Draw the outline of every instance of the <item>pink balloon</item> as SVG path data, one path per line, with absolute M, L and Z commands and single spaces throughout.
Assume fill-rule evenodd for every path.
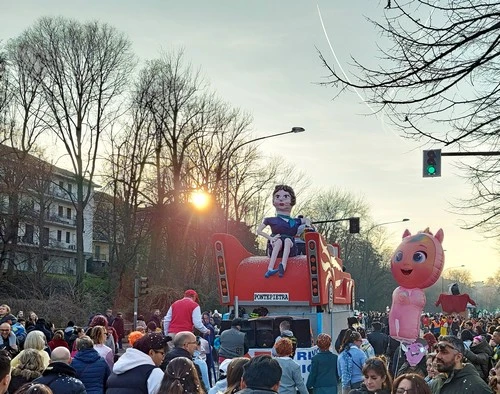
M 419 337 L 420 317 L 426 301 L 424 289 L 434 284 L 440 276 L 444 265 L 444 252 L 442 246 L 444 235 L 442 228 L 434 235 L 427 229 L 412 236 L 407 229 L 403 235 L 403 240 L 394 253 L 391 260 L 391 272 L 400 286 L 393 291 L 392 304 L 389 316 L 390 333 L 393 338 L 412 342 Z

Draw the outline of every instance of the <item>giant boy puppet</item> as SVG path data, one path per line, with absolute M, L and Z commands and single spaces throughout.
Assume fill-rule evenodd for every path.
M 258 234 L 268 239 L 268 251 L 270 254 L 270 259 L 267 272 L 265 274 L 266 278 L 279 273 L 279 277 L 283 277 L 287 264 L 288 257 L 292 257 L 297 255 L 297 248 L 295 244 L 295 240 L 299 227 L 303 224 L 310 225 L 310 220 L 305 218 L 291 218 L 291 212 L 292 208 L 296 203 L 295 193 L 291 187 L 286 185 L 277 185 L 272 193 L 273 204 L 276 209 L 276 217 L 266 217 L 256 230 Z M 281 261 L 276 269 L 274 267 L 278 257 L 282 257 Z M 271 229 L 271 235 L 263 231 L 268 225 Z
M 423 289 L 432 286 L 440 277 L 444 264 L 444 256 L 442 244 L 444 234 L 441 228 L 434 236 L 428 229 L 413 235 L 406 229 L 403 235 L 403 239 L 391 259 L 391 271 L 399 286 L 393 292 L 392 306 L 389 314 L 390 336 L 401 341 L 412 342 L 419 337 L 420 318 L 426 299 Z

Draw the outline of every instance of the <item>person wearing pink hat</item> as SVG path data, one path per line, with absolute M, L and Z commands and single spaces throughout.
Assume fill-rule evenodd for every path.
M 199 304 L 198 305 L 199 300 L 197 292 L 194 290 L 190 289 L 185 291 L 183 298 L 174 302 L 170 307 L 164 319 L 164 331 L 165 335 L 171 336 L 173 340 L 176 333 L 184 331 L 193 331 L 193 326 L 205 335 L 209 335 L 210 331 L 205 327 L 202 321 L 201 310 Z

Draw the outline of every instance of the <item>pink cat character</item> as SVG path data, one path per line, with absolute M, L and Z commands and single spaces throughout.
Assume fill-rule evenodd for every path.
M 444 236 L 442 228 L 434 235 L 427 229 L 412 236 L 409 230 L 405 230 L 402 241 L 391 258 L 391 271 L 395 279 L 400 286 L 393 291 L 392 304 L 389 314 L 390 335 L 394 338 L 403 341 L 412 342 L 419 337 L 420 321 L 421 314 L 426 302 L 426 298 L 423 289 L 432 286 L 439 278 L 444 266 L 444 254 L 442 243 Z

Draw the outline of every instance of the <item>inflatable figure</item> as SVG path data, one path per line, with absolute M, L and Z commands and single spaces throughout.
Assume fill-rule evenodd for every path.
M 455 283 L 450 286 L 450 291 L 452 294 L 441 293 L 438 299 L 435 303 L 436 307 L 437 306 L 441 305 L 443 311 L 448 314 L 462 314 L 465 318 L 465 313 L 468 302 L 472 305 L 476 306 L 476 302 L 470 298 L 469 294 L 460 294 L 459 288 L 457 283 Z
M 297 255 L 297 248 L 295 244 L 295 240 L 299 227 L 303 224 L 310 225 L 310 220 L 305 218 L 294 218 L 290 217 L 292 208 L 296 203 L 295 193 L 291 187 L 286 185 L 277 185 L 274 190 L 273 195 L 273 204 L 276 209 L 276 217 L 266 217 L 256 230 L 258 234 L 268 239 L 268 252 L 271 256 L 265 277 L 267 278 L 279 272 L 279 277 L 283 277 L 287 264 L 288 257 L 292 257 Z M 283 257 L 276 270 L 274 269 L 275 263 L 278 257 Z M 263 231 L 268 225 L 271 229 L 271 235 Z
M 391 271 L 399 286 L 393 291 L 392 306 L 389 313 L 390 336 L 402 341 L 412 342 L 419 336 L 420 320 L 421 314 L 426 302 L 424 289 L 434 284 L 440 276 L 444 265 L 444 254 L 442 244 L 444 234 L 442 228 L 434 235 L 428 229 L 413 235 L 406 229 L 403 235 L 403 240 L 396 250 L 391 259 Z

